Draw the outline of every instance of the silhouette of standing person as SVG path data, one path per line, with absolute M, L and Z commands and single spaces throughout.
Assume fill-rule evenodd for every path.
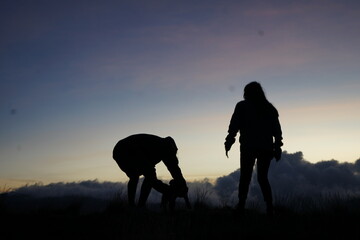
M 240 176 L 238 196 L 239 200 L 237 209 L 241 215 L 244 211 L 254 165 L 256 160 L 257 172 L 257 179 L 261 189 L 267 209 L 267 215 L 272 216 L 273 212 L 273 202 L 271 186 L 268 180 L 268 172 L 271 160 L 274 158 L 278 161 L 280 160 L 282 151 L 281 148 L 282 144 L 282 132 L 279 120 L 279 115 L 277 110 L 267 99 L 260 83 L 256 82 L 249 82 L 244 89 L 243 100 L 237 103 L 234 111 L 232 115 L 228 129 L 228 134 L 226 137 L 224 145 L 225 145 L 226 156 L 228 156 L 228 152 L 235 141 L 235 137 L 239 131 L 240 135 L 239 139 L 240 145 Z
M 129 177 L 128 188 L 128 201 L 130 206 L 135 206 L 135 198 L 137 185 L 140 177 L 142 174 L 144 177 L 139 198 L 138 205 L 140 207 L 144 207 L 152 188 L 163 194 L 162 204 L 165 202 L 174 205 L 176 197 L 184 197 L 188 205 L 189 205 L 187 196 L 188 188 L 179 166 L 179 162 L 176 155 L 178 149 L 174 140 L 170 137 L 163 138 L 155 135 L 147 134 L 141 133 L 143 134 L 135 134 L 118 141 L 113 150 L 113 158 L 117 163 L 121 170 Z M 163 183 L 161 180 L 157 179 L 155 165 L 161 161 L 163 161 L 173 178 L 170 185 Z

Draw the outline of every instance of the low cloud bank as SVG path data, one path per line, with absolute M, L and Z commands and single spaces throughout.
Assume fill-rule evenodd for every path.
M 88 197 L 102 199 L 109 199 L 113 198 L 118 194 L 123 192 L 126 188 L 126 183 L 116 182 L 100 182 L 96 180 L 87 180 L 89 181 L 74 182 L 64 183 L 62 182 L 45 185 L 41 184 L 37 184 L 21 187 L 17 189 L 10 193 L 11 194 L 22 196 L 29 196 L 37 198 L 51 198 L 69 196 Z
M 360 159 L 353 163 L 341 163 L 335 160 L 323 161 L 316 163 L 310 163 L 303 158 L 302 152 L 291 153 L 283 152 L 282 159 L 278 162 L 272 161 L 269 172 L 269 180 L 271 184 L 275 200 L 280 197 L 288 196 L 295 197 L 315 197 L 334 194 L 341 196 L 360 196 Z M 60 198 L 65 199 L 83 198 L 93 199 L 91 204 L 102 202 L 101 209 L 105 209 L 107 201 L 121 198 L 126 200 L 126 183 L 116 182 L 100 182 L 96 180 L 89 180 L 89 181 L 62 183 L 63 182 L 46 185 L 38 184 L 21 187 L 6 194 L 9 198 L 15 199 L 13 202 L 24 205 L 31 205 L 33 199 L 48 199 Z M 240 174 L 239 169 L 227 175 L 217 178 L 215 182 L 211 183 L 206 179 L 189 183 L 189 198 L 194 203 L 205 202 L 210 205 L 234 205 L 237 201 L 237 191 Z M 254 171 L 248 197 L 249 201 L 258 201 L 262 202 L 262 195 L 256 179 L 256 171 Z M 159 203 L 162 195 L 152 190 L 149 200 L 150 203 Z M 141 183 L 139 182 L 138 191 Z
M 333 195 L 342 196 L 360 196 L 360 159 L 353 163 L 341 163 L 335 160 L 331 160 L 314 163 L 310 163 L 303 158 L 302 152 L 291 153 L 283 152 L 282 159 L 278 162 L 272 161 L 269 172 L 269 180 L 275 197 L 301 197 L 307 198 L 312 197 L 321 197 Z M 239 169 L 228 175 L 218 178 L 215 183 L 214 188 L 220 198 L 224 201 L 237 201 L 237 191 L 240 175 Z M 260 188 L 258 184 L 256 171 L 254 171 L 249 192 L 248 199 L 257 200 L 263 200 Z
M 360 194 L 360 159 L 353 163 L 341 163 L 335 160 L 322 161 L 315 163 L 311 163 L 303 159 L 303 154 L 300 152 L 292 154 L 285 153 L 282 160 L 278 163 L 272 162 L 271 170 L 269 176 L 271 183 L 274 187 L 275 193 L 284 194 L 289 194 L 310 196 L 321 193 L 322 194 L 334 193 L 341 194 Z

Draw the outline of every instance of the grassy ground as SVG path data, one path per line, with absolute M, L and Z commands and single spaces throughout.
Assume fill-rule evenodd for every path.
M 128 207 L 121 201 L 110 201 L 104 211 L 93 213 L 80 213 L 81 202 L 78 200 L 64 208 L 39 208 L 35 211 L 25 212 L 9 212 L 4 205 L 0 208 L 2 222 L 0 235 L 1 239 L 23 239 L 27 238 L 46 239 L 160 239 L 168 240 L 173 239 L 223 239 L 227 238 L 246 239 L 263 239 L 267 237 L 279 239 L 304 239 L 308 238 L 329 239 L 360 239 L 360 213 L 359 208 L 337 202 L 326 208 L 317 207 L 301 212 L 280 205 L 276 206 L 276 212 L 273 218 L 267 217 L 261 210 L 254 208 L 248 209 L 243 216 L 237 216 L 231 208 L 225 207 L 209 207 L 204 204 L 195 204 L 194 208 L 190 210 L 179 208 L 173 213 L 158 210 L 150 210 L 132 209 Z M 359 202 L 357 198 L 357 206 Z

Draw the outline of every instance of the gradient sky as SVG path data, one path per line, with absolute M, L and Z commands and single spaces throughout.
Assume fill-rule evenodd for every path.
M 148 1 L 34 1 L 2 0 L 0 7 L 0 188 L 43 182 L 74 181 L 93 179 L 112 181 L 127 181 L 127 177 L 118 167 L 112 158 L 112 150 L 117 141 L 132 134 L 142 132 L 174 137 L 179 149 L 178 155 L 183 173 L 188 180 L 223 176 L 239 168 L 239 145 L 234 145 L 227 160 L 224 153 L 224 143 L 230 118 L 237 102 L 242 100 L 243 88 L 249 81 L 260 81 L 268 98 L 278 109 L 284 137 L 284 150 L 290 153 L 302 151 L 305 159 L 313 163 L 333 159 L 343 162 L 353 162 L 360 158 L 360 1 L 226 1 L 160 1 L 156 0 Z M 162 163 L 157 166 L 158 177 L 166 179 L 170 176 Z

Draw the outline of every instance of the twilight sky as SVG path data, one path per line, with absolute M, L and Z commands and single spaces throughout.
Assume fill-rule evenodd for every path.
M 183 173 L 188 180 L 223 176 L 239 168 L 239 145 L 234 145 L 227 160 L 223 145 L 231 115 L 237 102 L 242 100 L 243 88 L 249 81 L 260 81 L 268 98 L 278 109 L 284 137 L 284 150 L 290 153 L 301 151 L 306 160 L 313 163 L 333 159 L 343 162 L 354 162 L 360 158 L 360 1 L 317 0 L 311 1 L 214 1 L 210 0 L 196 1 L 133 1 L 129 0 L 109 1 L 35 1 L 3 0 L 0 4 L 0 188 L 41 182 L 74 181 L 93 179 L 112 181 L 127 181 L 126 175 L 121 172 L 112 158 L 112 150 L 117 141 L 129 135 L 142 132 L 174 137 L 179 149 L 178 155 Z M 168 178 L 169 174 L 162 162 L 157 169 L 159 178 Z

